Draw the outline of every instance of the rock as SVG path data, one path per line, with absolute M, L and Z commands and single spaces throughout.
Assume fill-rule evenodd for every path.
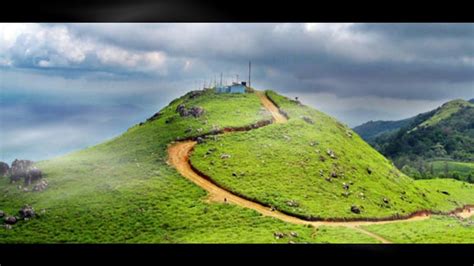
M 5 229 L 10 230 L 12 229 L 12 226 L 9 224 L 5 224 L 4 227 Z
M 338 174 L 334 171 L 332 172 L 331 173 L 331 177 L 333 178 L 337 178 L 338 176 Z
M 10 169 L 10 180 L 12 183 L 18 181 L 23 178 L 25 179 L 27 178 L 28 170 L 32 167 L 33 163 L 33 161 L 27 160 L 21 160 L 15 159 L 12 164 L 12 165 Z
M 389 200 L 388 199 L 384 197 L 383 200 L 384 203 L 388 204 L 389 202 Z
M 4 222 L 5 224 L 12 225 L 16 223 L 17 221 L 16 217 L 12 216 L 7 216 L 6 218 L 5 216 Z
M 24 189 L 23 187 L 23 192 L 28 192 L 29 190 L 26 186 Z
M 10 169 L 8 164 L 4 162 L 0 162 L 0 177 L 3 176 L 7 175 L 9 171 L 9 169 Z
M 275 211 L 277 209 L 273 206 L 271 206 L 270 210 L 273 211 Z
M 343 183 L 343 189 L 348 190 L 349 190 L 349 185 L 345 183 Z
M 219 157 L 222 159 L 226 159 L 231 158 L 231 155 L 227 154 L 223 154 Z
M 42 191 L 47 188 L 48 184 L 46 180 L 42 180 L 36 184 L 35 185 L 32 190 L 33 191 L 38 192 Z
M 192 107 L 189 111 L 190 115 L 194 116 L 196 118 L 202 116 L 204 113 L 204 109 L 200 107 Z
M 286 135 L 283 135 L 283 137 L 286 141 L 290 141 L 291 139 L 292 138 Z
M 311 146 L 315 146 L 319 144 L 317 141 L 311 141 L 309 145 Z
M 293 237 L 298 237 L 298 233 L 296 232 L 290 232 L 290 235 Z
M 365 197 L 365 194 L 361 192 L 359 194 L 360 197 Z
M 450 195 L 450 193 L 446 191 L 440 191 L 441 193 L 446 195 Z
M 196 140 L 198 144 L 200 144 L 204 143 L 204 139 L 201 137 L 197 137 L 197 139 Z
M 331 158 L 336 159 L 336 155 L 335 154 L 331 149 L 327 149 L 327 153 Z
M 295 242 L 291 240 L 287 242 L 289 243 L 287 244 L 295 244 Z
M 191 91 L 187 93 L 187 96 L 191 99 L 201 96 L 204 92 L 203 90 L 193 90 L 195 91 Z
M 237 177 L 237 173 L 236 172 L 232 172 L 232 176 Z
M 325 180 L 329 182 L 332 182 L 332 179 L 330 177 L 326 177 Z
M 367 173 L 370 174 L 372 173 L 372 170 L 369 166 L 367 169 Z
M 302 116 L 301 118 L 307 123 L 310 124 L 314 124 L 314 122 L 311 118 L 306 116 Z
M 161 117 L 162 115 L 162 113 L 158 112 L 154 114 L 154 115 L 147 119 L 147 122 L 150 122 L 155 120 Z
M 27 205 L 24 206 L 24 207 L 19 210 L 20 217 L 23 218 L 30 218 L 35 217 L 36 214 L 34 210 L 31 206 Z
M 5 215 L 4 211 L 0 210 L 0 218 L 4 217 Z
M 342 197 L 343 196 L 347 198 L 351 193 L 348 191 L 346 191 L 342 193 Z
M 321 162 L 325 162 L 325 160 L 326 160 L 324 156 L 320 155 L 319 158 L 319 159 Z
M 360 208 L 354 205 L 352 205 L 350 210 L 352 210 L 350 211 L 356 214 L 360 214 L 361 211 Z
M 30 185 L 32 183 L 41 179 L 42 179 L 43 175 L 42 176 L 42 171 L 36 167 L 31 167 L 27 172 L 27 174 L 25 179 L 25 183 L 26 185 Z
M 351 138 L 352 136 L 352 132 L 347 130 L 346 133 L 347 136 Z
M 284 237 L 285 235 L 281 232 L 276 232 L 275 231 L 274 236 L 276 239 L 280 239 Z
M 298 207 L 299 205 L 299 203 L 294 200 L 289 200 L 285 203 L 289 206 L 292 207 Z

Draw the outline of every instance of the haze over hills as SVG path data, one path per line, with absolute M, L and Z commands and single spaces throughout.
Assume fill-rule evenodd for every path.
M 0 179 L 3 195 L 0 199 L 0 206 L 6 217 L 15 214 L 25 203 L 33 206 L 38 213 L 34 218 L 17 222 L 8 230 L 0 230 L 0 243 L 147 243 L 232 242 L 236 243 L 341 242 L 388 242 L 386 238 L 379 237 L 360 227 L 402 221 L 408 222 L 422 211 L 424 219 L 429 219 L 427 210 L 439 213 L 446 213 L 474 202 L 473 185 L 453 180 L 414 180 L 399 171 L 391 162 L 365 142 L 349 128 L 332 117 L 271 91 L 261 92 L 247 88 L 245 93 L 217 93 L 211 89 L 190 92 L 175 100 L 144 122 L 134 126 L 118 137 L 98 145 L 53 159 L 36 163 L 48 181 L 48 187 L 40 192 L 32 191 L 31 187 L 10 183 L 7 177 Z
M 406 173 L 419 178 L 436 176 L 440 176 L 474 180 L 474 124 L 474 104 L 469 101 L 459 99 L 450 101 L 436 109 L 405 120 L 382 123 L 366 123 L 353 129 L 357 132 L 382 153 L 394 161 L 396 165 Z M 395 126 L 402 124 L 398 128 Z

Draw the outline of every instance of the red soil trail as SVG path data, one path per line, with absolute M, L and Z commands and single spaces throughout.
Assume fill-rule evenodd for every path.
M 172 143 L 168 148 L 168 163 L 176 168 L 180 174 L 205 190 L 209 193 L 208 201 L 235 204 L 245 208 L 249 208 L 258 212 L 265 216 L 276 218 L 285 222 L 302 225 L 310 225 L 317 227 L 322 225 L 329 226 L 342 226 L 350 228 L 370 236 L 382 243 L 391 243 L 388 240 L 364 229 L 360 227 L 365 225 L 382 224 L 417 221 L 429 219 L 431 215 L 429 212 L 422 212 L 407 218 L 396 219 L 383 221 L 310 221 L 274 210 L 260 203 L 246 199 L 227 190 L 221 187 L 211 179 L 195 171 L 190 163 L 189 158 L 197 142 L 193 140 L 187 140 Z M 260 92 L 256 92 L 265 108 L 271 112 L 275 123 L 284 123 L 288 119 L 280 113 L 278 108 L 270 101 L 264 93 Z M 461 218 L 467 218 L 474 215 L 474 208 L 464 208 L 454 213 Z

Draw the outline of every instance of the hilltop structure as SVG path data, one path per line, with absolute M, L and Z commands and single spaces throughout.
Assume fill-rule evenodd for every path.
M 236 83 L 238 82 L 233 82 L 232 85 L 226 86 L 217 86 L 215 87 L 215 91 L 218 93 L 245 93 L 246 89 L 246 82 Z

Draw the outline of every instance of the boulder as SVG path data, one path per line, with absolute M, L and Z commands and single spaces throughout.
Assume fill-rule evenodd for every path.
M 33 189 L 31 190 L 37 192 L 38 192 L 42 191 L 47 188 L 48 184 L 46 180 L 41 180 L 41 181 L 34 185 Z
M 43 175 L 42 176 L 42 171 L 36 167 L 31 167 L 27 172 L 27 174 L 25 178 L 25 184 L 28 185 L 32 184 L 32 183 L 41 179 L 42 179 Z
M 335 159 L 336 157 L 335 153 L 330 149 L 327 149 L 327 153 L 331 158 Z
M 4 162 L 0 162 L 0 177 L 3 176 L 7 175 L 9 171 L 9 169 L 10 169 L 8 164 Z
M 276 239 L 280 239 L 284 237 L 285 236 L 284 233 L 280 232 L 276 232 L 275 231 L 274 236 Z
M 294 200 L 290 200 L 286 201 L 286 204 L 291 207 L 298 207 L 299 205 L 299 203 Z
M 350 188 L 349 184 L 343 183 L 343 189 L 348 190 L 349 190 L 349 186 Z
M 162 113 L 158 112 L 154 114 L 154 115 L 147 119 L 147 122 L 153 121 L 161 117 L 162 115 Z
M 4 217 L 5 215 L 4 211 L 0 210 L 0 218 Z
M 314 124 L 314 122 L 311 118 L 306 116 L 302 116 L 301 118 L 307 123 L 310 124 Z
M 231 155 L 227 154 L 223 154 L 219 157 L 222 159 L 227 159 L 231 157 Z
M 5 216 L 4 222 L 5 224 L 12 225 L 16 223 L 17 221 L 16 217 L 12 216 L 7 216 L 6 218 Z
M 200 144 L 204 143 L 204 139 L 201 137 L 197 137 L 197 139 L 196 140 L 198 144 Z
M 35 217 L 36 214 L 33 208 L 29 205 L 25 205 L 24 207 L 19 210 L 20 217 L 24 219 L 25 218 L 30 218 Z
M 361 211 L 360 208 L 355 205 L 352 205 L 350 209 L 352 213 L 359 214 L 360 214 Z
M 29 168 L 33 166 L 33 161 L 27 160 L 21 160 L 15 159 L 12 164 L 11 166 L 10 173 L 10 182 L 14 182 L 18 181 L 23 178 L 26 179 Z

